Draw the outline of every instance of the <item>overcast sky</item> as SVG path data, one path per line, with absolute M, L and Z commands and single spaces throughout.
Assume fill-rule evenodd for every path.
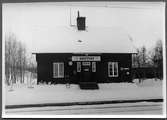
M 81 16 L 86 16 L 86 23 L 88 27 L 118 27 L 124 30 L 132 37 L 134 45 L 137 47 L 144 45 L 148 48 L 150 48 L 154 45 L 156 40 L 160 39 L 164 40 L 165 16 L 165 5 L 161 2 L 148 2 L 132 3 L 128 2 L 124 3 L 114 2 L 103 2 L 75 3 L 71 3 L 13 3 L 3 4 L 3 36 L 8 33 L 12 32 L 16 35 L 17 39 L 22 41 L 26 44 L 28 49 L 31 51 L 35 39 L 36 43 L 40 43 L 39 35 L 42 39 L 42 34 L 47 34 L 48 30 L 52 31 L 58 26 L 70 26 L 70 12 L 71 14 L 71 24 L 76 24 L 77 10 L 79 10 Z M 48 36 L 51 37 L 56 37 L 54 36 Z

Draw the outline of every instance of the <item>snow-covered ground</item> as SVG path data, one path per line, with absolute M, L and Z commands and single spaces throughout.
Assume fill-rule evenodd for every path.
M 30 104 L 51 103 L 77 102 L 97 101 L 122 100 L 127 100 L 148 99 L 159 99 L 163 98 L 162 89 L 162 80 L 158 80 L 156 81 L 153 79 L 148 79 L 141 82 L 143 83 L 138 83 L 138 80 L 134 80 L 135 83 L 111 83 L 99 84 L 99 90 L 81 90 L 78 85 L 71 84 L 68 88 L 65 84 L 49 85 L 41 84 L 43 85 L 33 85 L 33 88 L 28 88 L 28 85 L 22 85 L 18 84 L 13 86 L 13 91 L 10 91 L 10 87 L 6 86 L 5 91 L 5 105 L 9 105 Z

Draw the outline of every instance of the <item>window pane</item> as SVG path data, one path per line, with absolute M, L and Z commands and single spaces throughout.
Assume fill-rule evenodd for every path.
M 53 77 L 56 78 L 64 77 L 64 63 L 53 63 Z
M 118 74 L 118 63 L 116 61 L 114 64 L 114 76 L 117 76 Z
M 81 72 L 81 62 L 77 62 L 77 72 Z
M 113 72 L 111 68 L 110 72 L 110 76 L 113 76 Z
M 108 64 L 108 71 L 109 77 L 111 77 L 113 73 L 112 70 L 112 63 L 110 61 Z
M 113 71 L 114 73 L 113 68 L 113 63 L 111 63 L 110 66 L 110 75 L 113 76 Z
M 82 62 L 82 65 L 85 66 L 90 66 L 90 62 Z
M 64 63 L 59 63 L 59 77 L 64 77 Z
M 58 77 L 58 64 L 57 63 L 53 63 L 53 77 L 56 78 Z
M 92 72 L 96 72 L 96 62 L 92 62 Z
M 109 77 L 117 77 L 118 75 L 118 62 L 109 62 L 108 65 L 108 71 Z

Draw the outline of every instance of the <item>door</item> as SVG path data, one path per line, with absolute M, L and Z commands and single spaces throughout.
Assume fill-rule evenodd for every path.
M 77 62 L 77 78 L 79 82 L 94 82 L 97 81 L 93 78 L 95 78 L 96 68 L 96 62 L 84 61 L 80 62 Z
M 82 71 L 81 75 L 82 73 L 82 82 L 91 82 L 91 72 L 92 74 L 91 67 L 91 62 L 82 62 L 82 69 L 81 67 Z

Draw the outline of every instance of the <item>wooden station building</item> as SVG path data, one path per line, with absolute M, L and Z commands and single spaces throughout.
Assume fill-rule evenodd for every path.
M 57 27 L 54 32 L 55 32 L 55 37 L 54 41 L 49 39 L 43 42 L 47 42 L 45 49 L 35 51 L 37 64 L 37 83 L 43 82 L 60 83 L 64 83 L 62 84 L 68 83 L 79 84 L 81 88 L 87 88 L 84 86 L 93 86 L 88 88 L 92 88 L 97 89 L 98 87 L 97 83 L 125 82 L 131 82 L 132 80 L 131 70 L 132 66 L 132 54 L 136 52 L 129 37 L 130 36 L 120 29 L 113 27 L 114 28 L 108 27 L 92 27 L 86 26 L 86 17 L 80 17 L 78 13 L 77 21 L 77 25 L 74 27 L 69 26 L 67 27 Z

